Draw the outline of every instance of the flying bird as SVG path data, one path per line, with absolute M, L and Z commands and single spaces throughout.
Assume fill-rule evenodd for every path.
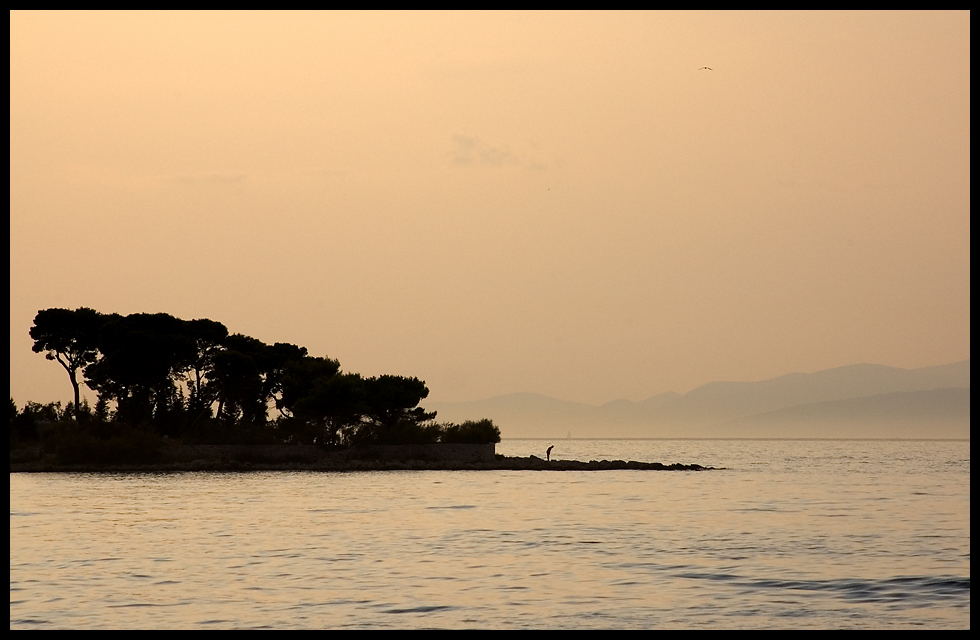
M 706 67 L 702 67 L 698 69 L 700 70 L 713 70 L 712 68 L 708 67 L 704 66 Z

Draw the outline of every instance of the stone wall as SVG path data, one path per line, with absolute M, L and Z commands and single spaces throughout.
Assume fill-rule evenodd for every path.
M 177 462 L 188 462 L 196 460 L 236 460 L 240 461 L 293 462 L 303 461 L 314 462 L 319 458 L 321 451 L 316 445 L 185 445 L 163 450 L 165 459 Z
M 163 450 L 165 459 L 175 462 L 190 462 L 196 460 L 223 460 L 245 462 L 312 462 L 332 460 L 340 461 L 357 460 L 380 460 L 403 461 L 410 460 L 433 461 L 492 462 L 495 458 L 495 444 L 431 444 L 427 445 L 378 445 L 334 452 L 327 452 L 314 445 L 186 445 Z
M 377 445 L 355 449 L 343 452 L 347 460 L 400 460 L 479 462 L 492 462 L 495 458 L 495 444 L 449 444 L 441 443 L 424 445 Z
M 22 449 L 10 449 L 10 463 L 20 463 L 38 460 L 40 457 L 40 447 L 35 446 Z

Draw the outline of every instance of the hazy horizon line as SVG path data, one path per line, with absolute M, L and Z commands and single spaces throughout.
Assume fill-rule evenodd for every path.
M 565 402 L 595 407 L 600 407 L 613 402 L 622 401 L 634 403 L 641 402 L 666 394 L 674 394 L 683 396 L 697 389 L 710 384 L 721 383 L 745 383 L 766 382 L 797 373 L 807 375 L 849 367 L 865 365 L 878 366 L 910 371 L 960 364 L 972 360 L 968 357 L 963 359 L 932 365 L 909 368 L 870 362 L 861 362 L 820 369 L 808 372 L 804 371 L 792 371 L 771 377 L 751 380 L 732 380 L 728 379 L 712 380 L 695 386 L 683 392 L 668 390 L 653 394 L 637 400 L 633 400 L 623 397 L 614 398 L 598 404 L 594 404 L 577 400 L 570 400 L 533 391 L 517 391 L 501 393 L 465 400 L 433 400 L 433 402 L 459 404 L 485 401 L 507 396 L 524 395 L 532 395 Z
M 955 441 L 970 442 L 971 438 L 820 438 L 816 437 L 808 438 L 774 437 L 690 437 L 683 438 L 679 437 L 585 437 L 559 438 L 525 437 L 502 437 L 501 440 L 525 440 L 558 442 L 574 440 L 587 441 L 604 441 L 608 440 L 623 441 L 651 441 L 655 440 L 674 441 L 714 440 L 725 441 L 729 440 L 750 441 L 937 441 L 948 442 Z

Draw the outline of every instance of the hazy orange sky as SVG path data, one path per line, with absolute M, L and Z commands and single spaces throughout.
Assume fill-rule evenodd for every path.
M 416 376 L 427 381 L 432 401 L 472 400 L 520 390 L 596 404 L 618 398 L 637 400 L 718 380 L 754 380 L 863 362 L 913 368 L 967 359 L 970 351 L 970 16 L 968 12 L 369 12 L 12 12 L 10 18 L 10 393 L 18 403 L 71 399 L 65 370 L 31 351 L 30 326 L 39 308 L 88 306 L 107 313 L 166 312 L 185 319 L 210 318 L 268 343 L 291 342 L 339 360 L 345 371 Z

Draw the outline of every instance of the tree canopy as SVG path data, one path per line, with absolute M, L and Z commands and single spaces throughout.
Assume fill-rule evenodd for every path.
M 93 415 L 86 404 L 81 407 L 98 422 L 148 430 L 160 436 L 210 443 L 306 443 L 338 448 L 352 445 L 445 442 L 499 442 L 499 430 L 488 420 L 460 425 L 437 425 L 435 415 L 419 405 L 430 393 L 423 379 L 388 374 L 369 378 L 341 369 L 340 361 L 324 356 L 311 356 L 305 347 L 279 341 L 270 345 L 254 337 L 229 332 L 224 324 L 210 319 L 183 320 L 166 313 L 103 314 L 89 308 L 40 310 L 30 331 L 35 351 L 60 364 L 68 373 L 73 388 L 75 416 L 79 415 L 79 370 L 99 398 Z M 37 405 L 31 402 L 17 424 L 34 424 Z M 270 421 L 269 411 L 275 409 L 279 415 Z M 17 412 L 12 400 L 12 425 Z M 18 433 L 33 433 L 28 427 Z
M 29 333 L 30 337 L 34 340 L 33 351 L 37 353 L 45 352 L 47 359 L 57 361 L 68 373 L 73 389 L 74 400 L 73 407 L 78 408 L 80 400 L 80 384 L 77 378 L 77 370 L 97 361 L 101 328 L 108 318 L 93 309 L 83 307 L 73 310 L 56 308 L 38 311 Z

